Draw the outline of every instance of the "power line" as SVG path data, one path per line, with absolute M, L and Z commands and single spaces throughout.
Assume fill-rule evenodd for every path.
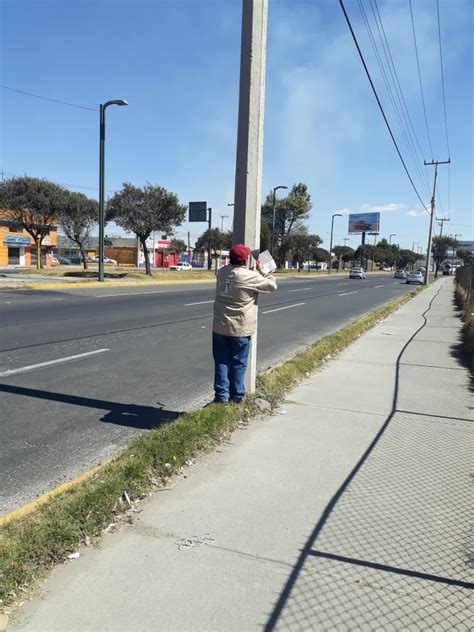
M 60 104 L 79 109 L 97 112 L 98 109 L 79 105 L 55 99 L 32 93 L 14 88 L 4 85 L 0 85 L 0 88 L 39 99 Z
M 412 4 L 412 0 L 409 0 L 412 28 L 416 58 L 417 62 L 418 74 L 421 96 L 423 109 L 428 141 L 432 159 L 433 159 L 434 153 L 432 147 L 427 116 L 421 74 L 417 43 L 413 11 Z
M 439 0 L 437 0 L 437 12 L 438 28 L 439 48 L 440 58 L 441 80 L 442 86 L 443 106 L 444 114 L 445 130 L 447 147 L 448 153 L 448 157 L 450 157 L 450 150 L 448 133 L 447 118 L 446 107 L 445 88 L 444 75 L 443 64 L 442 45 L 441 38 L 440 15 Z
M 414 158 L 419 175 L 421 175 L 421 181 L 424 177 L 427 186 L 428 194 L 430 190 L 427 172 L 422 170 L 418 163 L 416 147 L 410 132 L 411 129 L 422 158 L 420 164 L 424 158 L 424 153 L 413 125 L 400 82 L 384 27 L 380 12 L 378 6 L 377 0 L 374 0 L 376 14 L 373 7 L 372 0 L 370 0 L 370 4 L 385 55 L 388 63 L 388 67 L 392 78 L 402 114 L 413 150 Z M 377 17 L 382 31 L 383 39 L 380 36 L 380 30 L 377 21 Z M 385 50 L 384 41 L 386 46 Z
M 93 187 L 85 185 L 74 184 L 70 183 L 62 182 L 54 180 L 55 183 L 62 186 L 79 189 L 95 191 L 98 191 L 98 187 Z M 11 177 L 23 177 L 28 175 L 26 174 L 18 174 L 2 170 L 1 169 L 2 179 L 4 175 Z M 107 190 L 106 188 L 106 192 L 110 193 L 114 193 L 118 190 Z
M 375 98 L 391 138 L 401 162 L 412 186 L 418 198 L 426 212 L 429 212 L 422 199 L 415 185 L 406 165 L 390 126 L 386 116 L 382 105 L 368 69 L 348 15 L 345 8 L 343 0 L 339 0 L 343 12 L 357 50 L 373 92 Z

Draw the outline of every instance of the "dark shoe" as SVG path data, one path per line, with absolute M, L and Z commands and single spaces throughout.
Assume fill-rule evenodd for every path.
M 228 404 L 229 402 L 228 400 L 224 400 L 214 399 L 212 403 L 221 404 Z
M 243 403 L 244 399 L 244 397 L 240 397 L 242 398 L 232 398 L 231 397 L 230 402 L 235 404 L 239 404 Z

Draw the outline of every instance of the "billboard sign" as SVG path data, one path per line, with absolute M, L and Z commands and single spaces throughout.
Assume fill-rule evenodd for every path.
M 377 233 L 379 232 L 380 224 L 380 213 L 376 212 L 366 213 L 350 214 L 349 217 L 348 234 L 356 234 L 364 232 Z
M 200 201 L 198 202 L 189 202 L 189 222 L 208 222 L 207 215 L 207 201 Z

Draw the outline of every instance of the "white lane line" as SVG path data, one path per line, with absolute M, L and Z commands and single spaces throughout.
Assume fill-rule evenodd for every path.
M 96 298 L 107 298 L 111 297 L 132 296 L 141 295 L 166 293 L 166 291 L 162 291 L 140 292 L 117 293 L 113 294 L 97 295 L 90 295 Z
M 203 301 L 191 303 L 185 304 L 185 306 L 192 306 L 206 304 L 210 303 L 214 303 L 214 300 L 209 300 L 207 301 Z
M 0 372 L 0 377 L 5 377 L 17 374 L 24 373 L 36 369 L 63 363 L 73 360 L 83 358 L 109 351 L 109 349 L 102 349 L 66 357 L 37 364 Z
M 357 293 L 357 291 L 350 291 L 348 292 L 347 292 L 339 294 L 339 296 L 344 296 Z
M 345 282 L 343 283 L 339 283 L 336 285 L 341 286 L 348 285 L 351 283 L 349 282 Z
M 377 285 L 379 286 L 374 286 L 374 289 L 376 289 L 384 287 L 384 285 Z
M 279 308 L 274 308 L 276 309 L 268 310 L 261 313 L 263 314 L 268 314 L 292 308 L 300 306 L 307 304 L 303 302 L 301 303 L 295 304 Z
M 392 283 L 394 284 L 398 284 L 401 282 L 397 281 L 395 282 Z
M 312 289 L 311 287 L 306 287 L 302 288 L 294 289 L 287 291 L 290 292 L 297 292 L 304 291 Z

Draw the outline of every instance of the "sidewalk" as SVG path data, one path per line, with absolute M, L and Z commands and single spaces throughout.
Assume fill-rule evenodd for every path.
M 158 493 L 145 505 L 134 525 L 104 537 L 99 549 L 82 549 L 81 558 L 57 568 L 43 585 L 44 596 L 25 605 L 14 629 L 55 632 L 233 630 L 469 630 L 473 613 L 468 612 L 474 579 L 469 564 L 469 467 L 472 457 L 473 402 L 468 373 L 458 358 L 460 322 L 455 316 L 451 278 L 434 284 L 348 348 L 293 392 L 280 413 L 237 432 L 229 445 L 201 460 L 171 490 Z

